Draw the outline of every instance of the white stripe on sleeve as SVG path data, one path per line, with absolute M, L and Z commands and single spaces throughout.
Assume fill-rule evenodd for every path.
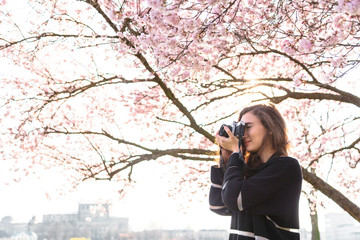
M 213 210 L 217 210 L 222 209 L 227 207 L 224 206 L 214 206 L 210 205 L 209 208 Z
M 299 229 L 295 229 L 291 228 L 282 227 L 278 225 L 268 216 L 266 216 L 268 220 L 270 220 L 277 228 L 287 231 L 295 233 L 299 233 Z
M 211 186 L 213 187 L 222 189 L 222 186 L 218 184 L 212 183 Z
M 238 207 L 239 211 L 242 211 L 243 210 L 242 197 L 241 192 L 240 192 L 238 197 L 237 200 Z
M 240 236 L 244 236 L 254 238 L 256 240 L 269 240 L 268 238 L 260 236 L 255 235 L 253 232 L 242 231 L 240 230 L 230 229 L 229 232 L 231 234 L 235 234 Z

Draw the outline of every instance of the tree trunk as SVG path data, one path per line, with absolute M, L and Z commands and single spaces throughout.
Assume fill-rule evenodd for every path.
M 310 214 L 312 229 L 312 238 L 310 239 L 315 240 L 320 240 L 320 235 L 318 223 L 318 216 L 316 208 L 310 213 Z
M 347 212 L 359 222 L 360 222 L 360 208 L 341 193 L 337 190 L 328 184 L 320 178 L 316 176 L 316 174 L 311 173 L 307 170 L 304 168 L 302 168 L 303 174 L 303 178 L 313 186 L 313 187 L 321 192 L 336 203 L 343 209 Z

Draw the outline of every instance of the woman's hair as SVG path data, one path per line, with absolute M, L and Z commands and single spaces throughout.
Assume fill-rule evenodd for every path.
M 287 155 L 288 144 L 288 140 L 286 126 L 285 122 L 278 110 L 274 106 L 270 105 L 255 105 L 244 108 L 239 115 L 239 122 L 245 113 L 251 113 L 257 117 L 265 128 L 266 132 L 261 148 L 257 152 L 253 153 L 247 152 L 245 147 L 243 144 L 244 156 L 247 166 L 244 170 L 244 174 L 249 176 L 253 175 L 262 164 L 260 157 L 261 153 L 265 151 L 266 148 L 271 147 L 271 149 L 275 150 L 275 153 L 279 155 Z

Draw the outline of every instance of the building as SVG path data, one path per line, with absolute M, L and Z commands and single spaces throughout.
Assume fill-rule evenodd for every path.
M 109 204 L 79 204 L 78 211 L 76 214 L 49 214 L 43 216 L 43 222 L 40 224 L 34 225 L 34 230 L 38 235 L 40 240 L 44 239 L 49 240 L 78 239 L 88 239 L 95 240 L 110 239 L 119 240 L 121 234 L 128 232 L 128 218 L 111 217 L 109 211 Z
M 19 232 L 19 233 L 12 235 L 12 236 L 7 233 L 3 231 L 0 231 L 0 240 L 38 240 L 38 238 L 36 234 L 34 232 L 28 231 Z
M 229 235 L 228 231 L 224 230 L 200 230 L 198 233 L 198 235 L 197 240 L 222 240 L 227 239 Z
M 299 230 L 300 236 L 300 240 L 310 240 L 312 239 L 312 235 L 311 230 L 307 230 L 307 229 L 302 228 Z
M 34 218 L 30 220 L 28 224 L 15 224 L 11 223 L 11 217 L 4 217 L 0 223 L 0 240 L 66 240 L 70 239 L 113 240 L 124 240 L 121 236 L 128 232 L 128 218 L 111 217 L 109 211 L 109 204 L 79 204 L 78 212 L 75 214 L 52 214 L 44 215 L 42 223 L 36 223 Z
M 344 213 L 332 213 L 328 214 L 325 214 L 325 224 L 326 232 L 325 230 L 326 240 L 360 240 L 360 227 L 356 221 L 349 215 Z
M 11 240 L 11 237 L 7 232 L 0 230 L 0 240 Z
M 21 232 L 16 234 L 9 239 L 13 240 L 38 240 L 38 239 L 37 235 L 33 232 L 29 231 L 23 231 L 25 232 Z
M 22 239 L 27 240 L 31 240 L 35 239 L 33 234 L 34 233 L 29 231 L 28 226 L 29 228 L 29 223 L 12 223 L 12 217 L 8 216 L 6 216 L 1 219 L 0 224 L 0 240 L 18 240 Z
M 137 240 L 188 240 L 196 240 L 195 232 L 191 230 L 143 230 L 145 231 L 134 233 L 133 233 L 126 239 Z

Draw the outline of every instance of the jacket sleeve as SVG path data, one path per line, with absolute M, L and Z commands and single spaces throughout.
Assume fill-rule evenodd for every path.
M 231 210 L 228 209 L 224 204 L 222 200 L 221 194 L 223 182 L 224 174 L 222 169 L 217 167 L 218 166 L 212 166 L 211 169 L 210 173 L 211 177 L 211 184 L 209 196 L 209 200 L 210 210 L 220 215 L 231 215 Z
M 245 161 L 239 153 L 233 153 L 230 157 L 228 163 L 228 167 L 225 173 L 224 180 L 224 185 L 222 189 L 222 194 L 221 192 L 223 202 L 229 209 L 241 211 L 243 206 L 238 201 L 241 196 L 241 191 L 242 185 L 244 181 L 244 177 L 241 170 L 245 164 Z
M 292 191 L 291 187 L 296 185 L 302 179 L 300 166 L 296 160 L 289 158 L 289 161 L 274 161 L 252 177 L 248 178 L 244 178 L 241 170 L 245 164 L 245 163 L 241 155 L 235 153 L 230 156 L 227 170 L 224 177 L 224 186 L 222 192 L 222 199 L 226 206 L 231 209 L 240 211 L 244 210 L 247 212 L 255 214 L 269 214 L 268 210 L 274 208 L 275 204 L 279 204 L 279 201 L 273 201 L 273 197 L 277 198 L 280 192 L 284 191 L 284 189 L 291 189 L 288 191 Z

